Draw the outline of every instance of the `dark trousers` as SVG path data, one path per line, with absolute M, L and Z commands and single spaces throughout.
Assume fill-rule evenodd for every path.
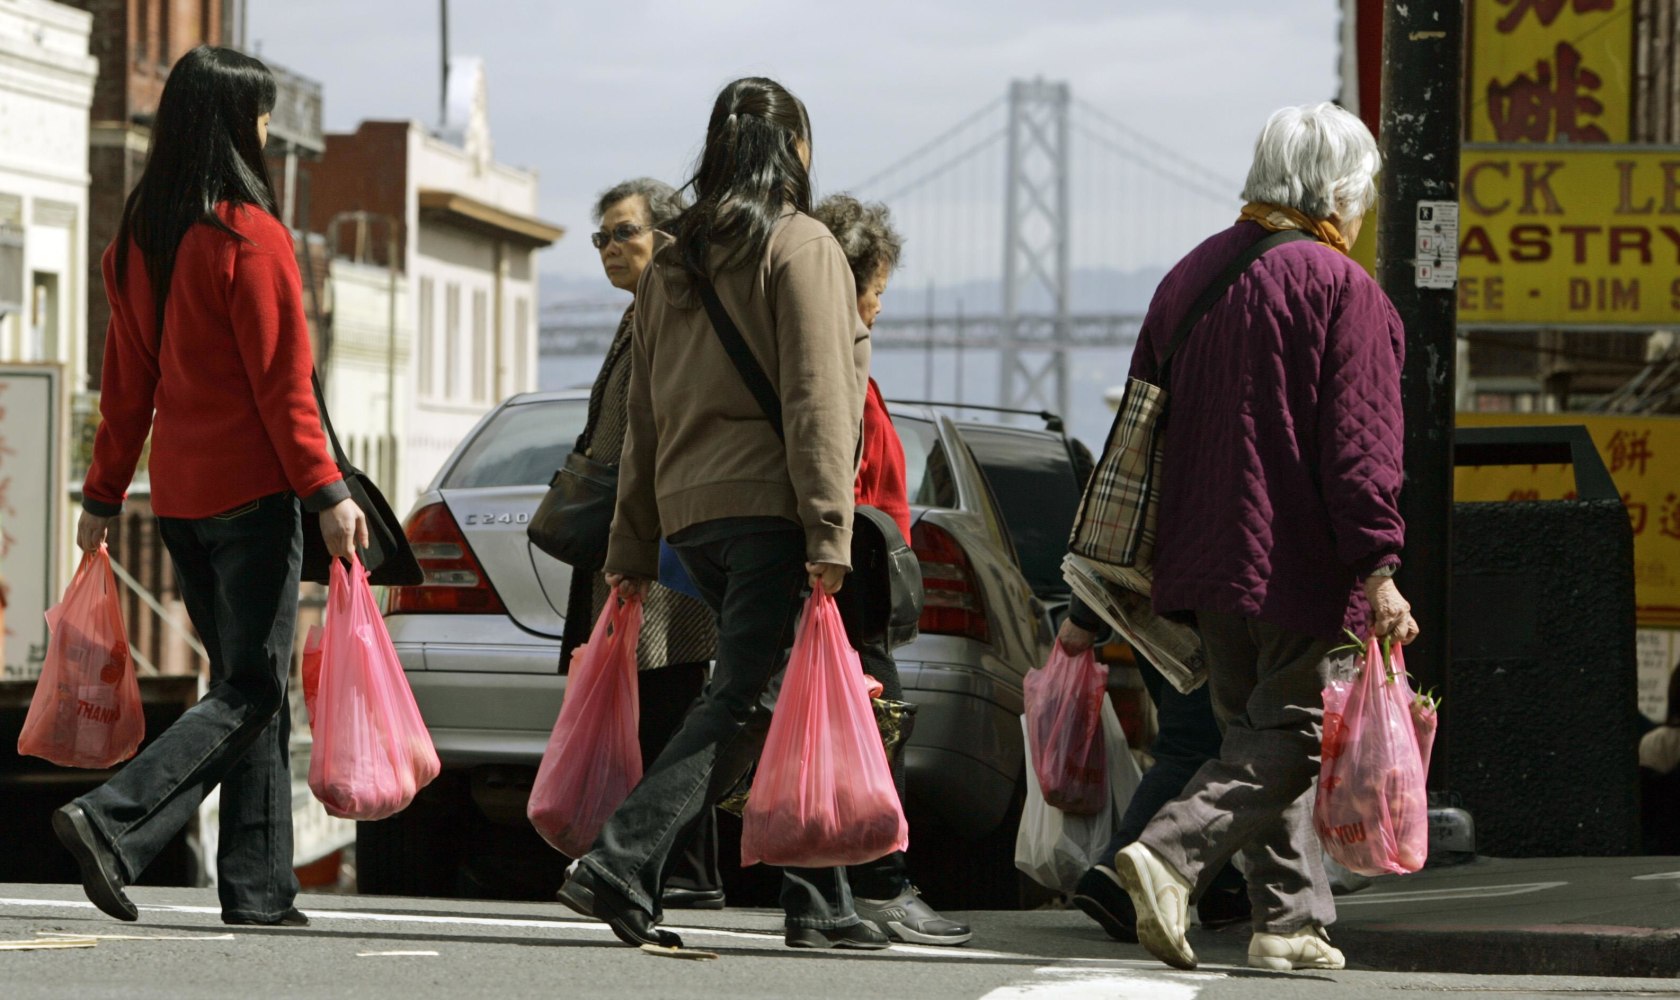
M 663 751 L 704 689 L 710 663 L 684 663 L 639 672 L 638 689 L 640 711 L 638 737 L 643 761 L 651 763 Z M 710 892 L 722 888 L 718 859 L 718 830 L 715 810 L 709 809 L 702 813 L 691 835 L 678 843 L 669 858 L 663 885 L 675 889 Z
M 784 652 L 791 644 L 806 578 L 804 533 L 795 525 L 769 526 L 757 519 L 737 530 L 713 529 L 709 522 L 670 539 L 705 602 L 719 614 L 718 655 L 713 675 L 702 697 L 628 798 L 606 823 L 591 851 L 580 861 L 593 875 L 613 886 L 646 911 L 658 916 L 661 884 L 672 849 L 722 796 L 732 789 L 758 755 L 761 737 L 747 728 L 771 677 L 781 668 Z M 835 929 L 858 923 L 843 869 L 786 869 L 781 900 L 789 926 Z
M 910 886 L 905 852 L 895 851 L 875 861 L 847 867 L 847 878 L 854 894 L 868 900 L 890 900 Z M 898 669 L 884 639 L 861 645 L 858 649 L 864 672 L 882 683 L 882 698 L 900 702 L 903 698 L 903 689 Z M 905 800 L 906 781 L 903 757 L 904 747 L 901 743 L 889 760 L 901 807 Z
M 1227 725 L 1219 756 L 1204 764 L 1177 798 L 1160 808 L 1138 839 L 1181 875 L 1202 890 L 1237 851 L 1244 850 L 1255 931 L 1287 934 L 1313 924 L 1326 927 L 1335 920 L 1335 907 L 1322 863 L 1321 845 L 1311 822 L 1319 759 L 1323 686 L 1334 676 L 1345 676 L 1352 671 L 1352 654 L 1330 654 L 1335 644 L 1234 615 L 1199 612 L 1197 629 L 1206 650 L 1209 667 L 1208 687 L 1215 712 Z
M 1180 693 L 1146 658 L 1135 657 L 1145 688 L 1157 712 L 1157 734 L 1149 749 L 1155 764 L 1143 775 L 1109 845 L 1104 850 L 1105 863 L 1110 863 L 1117 852 L 1135 841 L 1162 806 L 1178 797 L 1203 764 L 1218 757 L 1224 734 L 1212 707 L 1209 686 L 1205 684 L 1189 694 Z M 1235 891 L 1243 886 L 1243 878 L 1233 865 L 1226 864 L 1212 882 L 1212 887 Z
M 192 817 L 207 794 L 220 783 L 220 826 L 217 858 L 219 894 L 223 915 L 274 921 L 292 906 L 299 887 L 292 868 L 292 790 L 289 770 L 287 692 L 296 619 L 302 542 L 299 503 L 293 494 L 283 492 L 215 517 L 191 520 L 159 518 L 162 537 L 174 565 L 185 606 L 210 658 L 210 685 L 206 695 L 106 783 L 77 800 L 115 853 L 126 881 L 133 881 Z

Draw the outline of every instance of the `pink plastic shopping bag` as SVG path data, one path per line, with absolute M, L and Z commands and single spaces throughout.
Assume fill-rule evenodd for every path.
M 857 653 L 849 643 L 834 599 L 819 588 L 808 599 L 743 817 L 742 862 L 816 868 L 866 863 L 908 846 L 908 832 Z
M 642 777 L 643 765 L 638 738 L 639 716 L 637 649 L 644 611 L 640 596 L 619 603 L 616 588 L 600 614 L 588 643 L 573 657 L 562 706 L 535 779 L 527 808 L 528 819 L 550 845 L 573 859 L 587 852 L 604 824 Z
M 309 787 L 331 815 L 354 820 L 381 820 L 405 809 L 420 789 L 437 777 L 441 766 L 358 558 L 348 572 L 340 559 L 332 562 L 326 623 L 321 643 L 320 681 L 312 719 L 313 745 L 309 770 Z
M 322 656 L 321 648 L 324 631 L 320 625 L 312 625 L 307 632 L 301 662 L 301 685 L 307 714 L 313 727 L 316 700 L 319 693 Z
M 1330 856 L 1355 873 L 1369 876 L 1413 873 L 1423 866 L 1428 849 L 1425 747 L 1420 746 L 1421 725 L 1414 720 L 1414 697 L 1397 645 L 1388 664 L 1375 638 L 1368 642 L 1360 675 L 1353 681 L 1336 681 L 1325 689 L 1321 771 L 1315 806 L 1315 826 Z M 1430 708 L 1428 733 L 1432 741 L 1434 712 Z
M 44 663 L 18 741 L 18 754 L 41 757 L 61 766 L 97 769 L 111 767 L 133 756 L 144 736 L 144 716 L 109 554 L 103 543 L 96 552 L 85 554 L 60 603 L 46 612 L 50 638 Z
M 1024 704 L 1032 762 L 1046 804 L 1073 815 L 1093 815 L 1108 806 L 1106 759 L 1100 713 L 1106 689 L 1106 671 L 1096 663 L 1091 650 L 1073 657 L 1057 642 L 1046 667 L 1029 672 L 1024 682 Z

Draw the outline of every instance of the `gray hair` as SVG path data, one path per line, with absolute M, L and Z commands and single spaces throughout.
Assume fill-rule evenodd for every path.
M 666 228 L 686 207 L 680 193 L 667 183 L 648 177 L 640 177 L 621 182 L 601 194 L 597 200 L 592 213 L 594 222 L 598 224 L 607 212 L 616 204 L 630 197 L 639 196 L 643 198 L 648 209 L 651 223 L 655 228 Z
M 1360 118 L 1330 102 L 1325 103 L 1280 109 L 1270 117 L 1257 140 L 1253 161 L 1241 196 L 1247 201 L 1271 203 L 1293 208 L 1314 219 L 1326 219 L 1333 215 L 1345 221 L 1368 213 L 1376 198 L 1375 176 L 1382 163 L 1375 139 Z
M 885 205 L 877 202 L 862 202 L 848 194 L 836 194 L 826 198 L 812 209 L 811 215 L 830 229 L 838 242 L 854 275 L 856 286 L 860 293 L 884 266 L 889 272 L 897 267 L 902 254 L 903 239 L 891 224 L 890 213 Z

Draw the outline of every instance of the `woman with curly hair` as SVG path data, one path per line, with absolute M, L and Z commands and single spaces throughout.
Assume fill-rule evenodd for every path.
M 946 919 L 924 902 L 908 877 L 904 852 L 895 852 L 875 861 L 847 869 L 857 912 L 894 940 L 916 944 L 955 945 L 967 942 L 973 936 L 968 926 Z M 879 203 L 864 203 L 842 193 L 825 199 L 813 209 L 813 216 L 828 227 L 838 241 L 855 279 L 859 317 L 871 330 L 881 311 L 881 298 L 900 259 L 903 241 L 891 224 L 887 207 Z M 876 381 L 869 378 L 864 411 L 862 460 L 855 486 L 856 502 L 876 507 L 892 517 L 907 541 L 911 532 L 904 452 Z M 864 670 L 881 683 L 885 699 L 902 700 L 902 682 L 884 636 L 858 647 Z M 890 763 L 901 802 L 906 788 L 901 746 Z

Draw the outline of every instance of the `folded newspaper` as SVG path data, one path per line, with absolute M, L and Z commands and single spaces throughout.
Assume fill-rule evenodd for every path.
M 1182 693 L 1188 694 L 1205 682 L 1208 674 L 1200 639 L 1192 628 L 1162 617 L 1154 612 L 1147 590 L 1149 579 L 1132 569 L 1111 566 L 1071 553 L 1064 558 L 1063 573 L 1075 596 L 1093 610 L 1153 665 Z

